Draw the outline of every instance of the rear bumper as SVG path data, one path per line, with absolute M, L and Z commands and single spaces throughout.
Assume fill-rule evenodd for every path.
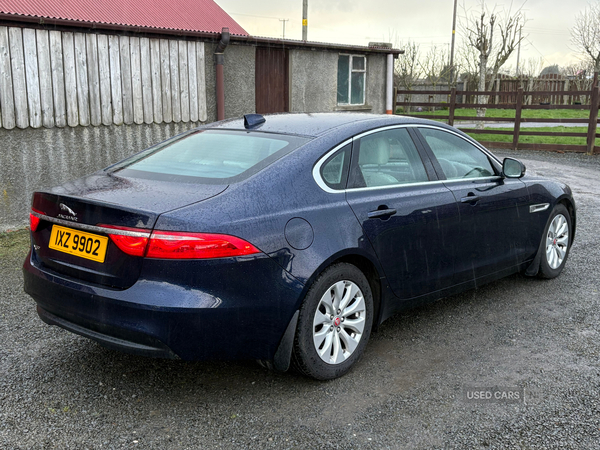
M 87 327 L 82 326 L 59 317 L 47 311 L 38 305 L 37 310 L 39 316 L 46 324 L 58 326 L 72 332 L 96 341 L 108 348 L 119 350 L 143 356 L 173 359 L 179 358 L 168 347 L 161 342 L 147 335 L 131 333 L 126 330 L 115 328 L 105 330 L 105 333 L 97 331 L 89 326 L 92 325 L 88 322 Z M 93 328 L 106 328 L 99 324 L 95 324 Z M 126 339 L 123 335 L 129 335 Z
M 38 313 L 43 321 L 97 341 L 107 347 L 141 355 L 189 360 L 210 359 L 272 359 L 289 322 L 300 303 L 303 286 L 266 255 L 238 258 L 224 258 L 216 260 L 179 262 L 154 260 L 145 261 L 141 276 L 133 286 L 124 290 L 112 290 L 87 284 L 42 270 L 36 264 L 35 255 L 29 254 L 24 265 L 24 289 L 37 303 Z

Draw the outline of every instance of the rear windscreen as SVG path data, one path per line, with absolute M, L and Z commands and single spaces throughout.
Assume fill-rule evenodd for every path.
M 118 171 L 120 175 L 164 180 L 214 182 L 221 184 L 238 181 L 260 170 L 282 156 L 305 143 L 309 139 L 300 137 L 265 133 L 225 130 L 206 130 L 195 132 L 173 140 L 136 155 L 111 168 L 113 172 Z

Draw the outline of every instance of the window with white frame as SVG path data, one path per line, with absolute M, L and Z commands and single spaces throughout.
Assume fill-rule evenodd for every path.
M 366 56 L 360 55 L 340 54 L 338 60 L 338 72 L 337 95 L 337 101 L 338 105 L 365 105 L 366 67 Z

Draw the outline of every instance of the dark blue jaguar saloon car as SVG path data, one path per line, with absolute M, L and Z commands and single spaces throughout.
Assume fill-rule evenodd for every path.
M 515 159 L 499 159 L 460 131 L 440 123 L 403 117 L 354 114 L 292 114 L 266 116 L 252 115 L 208 125 L 186 132 L 94 174 L 33 195 L 31 215 L 31 250 L 24 264 L 25 291 L 34 298 L 41 320 L 92 339 L 108 347 L 142 355 L 190 360 L 251 358 L 282 372 L 292 366 L 315 379 L 331 379 L 345 374 L 364 352 L 372 329 L 403 308 L 451 295 L 517 272 L 549 278 L 558 276 L 564 267 L 575 232 L 576 207 L 568 185 L 526 174 L 524 165 Z

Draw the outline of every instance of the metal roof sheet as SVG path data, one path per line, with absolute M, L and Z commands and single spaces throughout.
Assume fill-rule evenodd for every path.
M 248 36 L 247 32 L 236 22 L 218 5 L 212 0 L 178 0 L 169 2 L 153 0 L 0 0 L 0 13 L 52 19 L 70 20 L 100 24 L 106 24 L 176 30 L 216 33 L 220 33 L 223 27 L 229 27 L 230 34 Z
M 343 51 L 355 51 L 358 53 L 379 53 L 392 54 L 396 56 L 400 54 L 404 54 L 404 50 L 394 48 L 390 46 L 383 47 L 381 46 L 362 46 L 350 44 L 335 43 L 331 43 L 315 41 L 307 41 L 291 39 L 287 39 L 264 37 L 249 35 L 249 36 L 233 38 L 235 41 L 274 46 L 278 46 L 292 48 L 296 47 L 301 48 L 316 48 Z

